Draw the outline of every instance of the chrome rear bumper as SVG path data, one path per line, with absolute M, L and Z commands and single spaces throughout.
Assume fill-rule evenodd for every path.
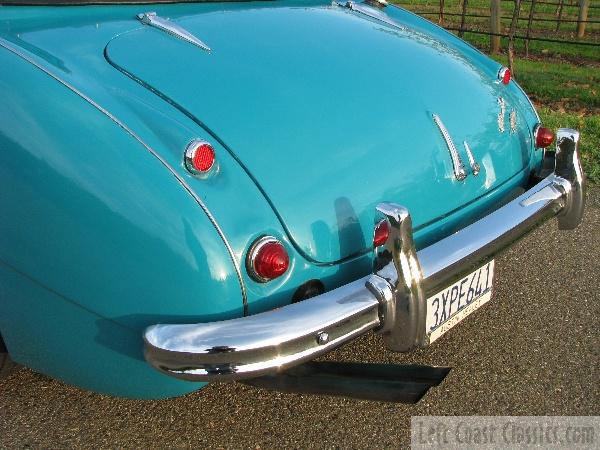
M 386 245 L 375 249 L 373 274 L 311 299 L 257 315 L 218 322 L 193 324 L 160 324 L 149 327 L 144 334 L 146 359 L 156 369 L 178 378 L 196 381 L 225 381 L 252 378 L 281 371 L 317 357 L 370 330 L 382 335 L 387 347 L 394 351 L 408 351 L 428 344 L 425 322 L 427 296 L 450 284 L 491 259 L 496 254 L 549 218 L 557 216 L 560 229 L 574 229 L 581 221 L 585 204 L 584 179 L 578 153 L 579 132 L 568 129 L 559 129 L 557 139 L 554 171 L 524 194 L 480 220 L 416 253 L 412 238 L 410 213 L 402 206 L 386 203 L 379 204 L 376 221 L 386 218 L 392 227 Z

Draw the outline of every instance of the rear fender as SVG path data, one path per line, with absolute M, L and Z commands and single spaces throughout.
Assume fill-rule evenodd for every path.
M 167 378 L 162 384 L 142 359 L 142 331 L 148 324 L 170 320 L 217 320 L 243 315 L 243 307 L 240 282 L 229 251 L 205 211 L 162 161 L 104 111 L 24 60 L 0 47 L 0 66 L 12 68 L 0 75 L 0 89 L 3 99 L 0 108 L 0 190 L 6 194 L 0 197 L 0 252 L 2 296 L 0 303 L 0 329 L 14 359 L 39 371 L 75 384 L 108 393 L 136 396 L 170 395 L 182 391 Z M 142 386 L 131 374 L 148 371 L 148 385 Z M 98 367 L 108 368 L 123 367 L 107 376 Z M 132 359 L 126 365 L 123 356 Z M 196 387 L 186 385 L 186 391 Z

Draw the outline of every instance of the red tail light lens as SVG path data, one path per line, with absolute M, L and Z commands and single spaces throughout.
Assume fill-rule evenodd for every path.
M 389 236 L 389 222 L 386 220 L 382 220 L 376 225 L 374 234 L 374 238 L 373 243 L 374 247 L 378 247 L 386 243 Z
M 214 163 L 215 155 L 213 148 L 208 144 L 202 144 L 196 149 L 193 160 L 194 167 L 199 171 L 204 172 L 208 171 L 212 167 Z
M 535 144 L 536 148 L 546 148 L 550 146 L 553 142 L 555 137 L 553 131 L 547 128 L 540 126 L 539 125 L 535 131 Z
M 187 146 L 185 154 L 185 163 L 189 172 L 196 175 L 208 173 L 213 167 L 215 163 L 215 152 L 211 144 L 207 142 L 198 140 L 194 140 Z
M 250 275 L 256 280 L 262 282 L 266 282 L 276 278 L 284 274 L 287 270 L 289 266 L 289 256 L 284 246 L 274 238 L 270 237 L 263 237 L 254 243 L 248 254 L 247 267 Z
M 511 81 L 511 75 L 512 77 L 511 70 L 506 67 L 502 67 L 498 73 L 498 77 L 501 82 L 506 85 Z

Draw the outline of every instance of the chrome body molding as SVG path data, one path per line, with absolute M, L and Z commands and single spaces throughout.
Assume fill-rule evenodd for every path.
M 462 181 L 466 178 L 467 174 L 457 149 L 450 135 L 442 121 L 440 117 L 436 114 L 432 114 L 433 119 L 435 123 L 439 129 L 445 142 L 451 157 L 455 177 L 458 181 Z
M 180 379 L 203 381 L 224 381 L 246 379 L 280 372 L 321 355 L 371 329 L 380 334 L 389 350 L 408 351 L 429 344 L 426 329 L 426 298 L 493 258 L 496 254 L 551 217 L 557 216 L 559 229 L 575 228 L 581 221 L 585 203 L 585 178 L 581 168 L 578 152 L 579 132 L 561 128 L 557 134 L 556 157 L 554 171 L 522 195 L 471 225 L 417 252 L 414 247 L 410 214 L 406 207 L 384 202 L 377 206 L 375 224 L 384 218 L 390 225 L 390 235 L 386 244 L 374 250 L 373 273 L 336 289 L 304 301 L 253 316 L 217 322 L 192 324 L 160 324 L 149 327 L 144 334 L 146 360 L 156 369 Z
M 480 165 L 476 162 L 473 154 L 469 145 L 467 141 L 464 141 L 463 144 L 468 157 L 470 167 L 473 175 L 476 176 L 479 174 L 480 170 Z
M 151 26 L 174 36 L 199 47 L 202 49 L 210 52 L 211 48 L 206 44 L 180 26 L 168 20 L 157 15 L 156 12 L 145 12 L 137 15 L 138 20 L 145 25 Z

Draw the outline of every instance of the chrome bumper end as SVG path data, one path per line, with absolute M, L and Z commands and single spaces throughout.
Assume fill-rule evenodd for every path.
M 408 351 L 428 344 L 425 322 L 427 296 L 452 283 L 491 259 L 499 252 L 551 217 L 557 216 L 559 229 L 574 229 L 582 219 L 585 203 L 585 180 L 578 153 L 579 132 L 569 129 L 558 129 L 554 171 L 524 194 L 480 220 L 418 252 L 414 248 L 410 215 L 404 207 L 384 202 L 378 206 L 376 220 L 387 219 L 390 225 L 390 235 L 386 244 L 374 250 L 374 267 L 373 274 L 316 297 L 271 311 L 247 317 L 217 322 L 193 324 L 160 324 L 149 327 L 144 334 L 145 356 L 149 364 L 162 372 L 178 378 L 196 381 L 227 381 L 253 378 L 280 372 L 317 357 L 371 330 L 381 334 L 387 347 L 393 351 Z

